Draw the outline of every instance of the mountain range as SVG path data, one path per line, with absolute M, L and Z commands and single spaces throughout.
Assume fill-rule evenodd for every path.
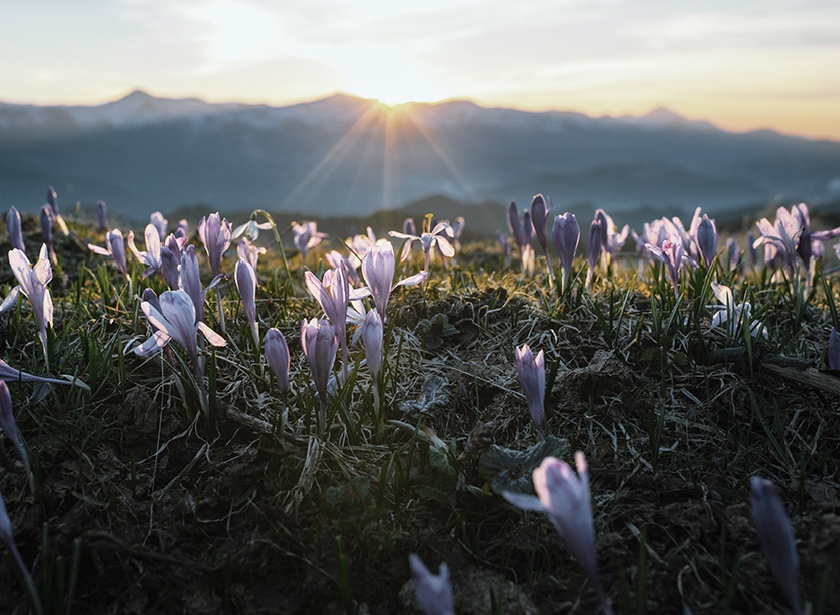
M 137 90 L 122 99 L 98 106 L 38 106 L 0 103 L 0 210 L 13 206 L 33 213 L 43 204 L 46 186 L 55 185 L 62 210 L 78 202 L 91 210 L 98 199 L 106 200 L 110 211 L 129 221 L 147 220 L 149 213 L 199 207 L 232 215 L 263 208 L 273 213 L 317 217 L 364 216 L 395 209 L 436 194 L 465 204 L 505 205 L 513 199 L 525 207 L 538 191 L 553 197 L 556 209 L 586 212 L 603 206 L 618 219 L 687 214 L 697 205 L 712 214 L 801 199 L 815 205 L 840 199 L 840 143 L 799 138 L 764 130 L 745 133 L 726 132 L 707 122 L 689 120 L 662 108 L 641 117 L 590 117 L 574 112 L 535 112 L 481 107 L 465 100 L 430 104 L 411 103 L 391 108 L 372 100 L 339 95 L 312 102 L 282 107 L 239 104 L 212 104 L 196 99 L 162 99 Z

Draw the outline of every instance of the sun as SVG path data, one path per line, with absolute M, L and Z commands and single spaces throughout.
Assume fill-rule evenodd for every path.
M 339 68 L 344 77 L 347 91 L 363 98 L 373 98 L 389 107 L 393 107 L 410 102 L 434 102 L 453 97 L 447 85 L 441 81 L 429 66 L 415 57 L 402 51 L 375 46 L 363 45 L 347 50 Z

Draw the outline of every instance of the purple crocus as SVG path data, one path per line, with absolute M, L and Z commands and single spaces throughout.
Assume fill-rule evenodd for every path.
M 239 258 L 248 261 L 256 273 L 259 255 L 266 253 L 266 248 L 254 245 L 247 237 L 243 237 L 239 242 L 237 246 L 237 254 Z
M 455 615 L 452 592 L 450 584 L 448 566 L 444 563 L 440 564 L 438 575 L 432 574 L 425 565 L 419 556 L 410 553 L 409 560 L 417 598 L 426 615 Z
M 755 475 L 751 480 L 751 490 L 750 499 L 752 519 L 764 551 L 769 561 L 773 573 L 797 614 L 802 612 L 799 590 L 798 575 L 798 557 L 793 530 L 783 504 L 773 483 Z
M 236 264 L 234 276 L 236 285 L 241 297 L 243 311 L 251 329 L 255 346 L 259 346 L 259 331 L 256 316 L 256 310 L 255 297 L 257 282 L 256 275 L 250 263 L 246 260 L 240 258 Z
M 178 287 L 189 295 L 193 303 L 196 316 L 196 323 L 203 321 L 204 311 L 204 304 L 206 293 L 223 279 L 222 275 L 215 276 L 207 288 L 202 288 L 198 261 L 195 251 L 195 246 L 188 244 L 181 257 L 181 263 L 179 273 L 179 283 Z
M 715 220 L 708 218 L 708 214 L 703 214 L 697 225 L 693 238 L 697 246 L 700 258 L 706 267 L 710 267 L 713 260 L 716 254 L 718 235 Z
M 107 208 L 106 203 L 102 200 L 97 200 L 97 222 L 99 232 L 107 230 Z
M 53 305 L 50 292 L 47 286 L 52 279 L 52 271 L 45 243 L 41 248 L 38 261 L 33 267 L 24 253 L 18 249 L 9 250 L 8 258 L 13 273 L 19 282 L 18 286 L 14 287 L 0 306 L 0 314 L 12 307 L 21 293 L 29 299 L 32 306 L 33 315 L 39 330 L 39 335 L 46 360 L 48 361 L 47 348 L 47 326 L 53 327 Z
M 201 404 L 205 416 L 210 415 L 206 389 L 198 358 L 197 333 L 201 332 L 209 343 L 217 347 L 226 346 L 225 340 L 201 321 L 196 321 L 195 307 L 190 296 L 184 290 L 164 291 L 159 298 L 158 306 L 145 299 L 141 304 L 141 309 L 149 322 L 156 330 L 150 338 L 133 350 L 140 356 L 146 356 L 158 349 L 166 346 L 173 339 L 186 351 L 197 382 L 201 389 Z
M 601 245 L 604 268 L 608 268 L 614 255 L 621 250 L 629 234 L 629 225 L 625 225 L 619 232 L 617 226 L 612 218 L 602 209 L 597 209 L 594 218 L 601 221 L 602 243 Z
M 678 233 L 672 233 L 669 238 L 664 241 L 661 246 L 656 246 L 652 244 L 646 244 L 646 248 L 655 259 L 665 263 L 674 288 L 675 296 L 679 296 L 679 277 L 683 264 L 687 262 L 693 266 L 697 266 L 697 262 L 684 252 L 682 239 Z
M 537 194 L 533 198 L 531 205 L 531 219 L 534 232 L 538 242 L 544 251 L 550 284 L 553 284 L 553 272 L 550 260 L 550 254 L 547 247 L 546 226 L 551 211 L 553 207 L 553 203 L 550 197 L 545 197 L 541 194 Z
M 53 215 L 48 205 L 41 206 L 40 215 L 40 224 L 44 243 L 47 247 L 50 260 L 55 263 L 56 259 L 53 243 Z
M 24 240 L 23 240 L 21 216 L 16 208 L 13 205 L 9 210 L 6 217 L 6 224 L 7 230 L 12 247 L 25 252 Z
M 350 293 L 349 282 L 345 268 L 342 263 L 338 268 L 328 270 L 324 273 L 323 282 L 308 270 L 304 274 L 304 278 L 307 289 L 311 296 L 316 299 L 334 328 L 337 338 L 341 345 L 344 364 L 344 369 L 349 369 L 349 360 L 346 337 L 346 318 L 347 310 L 350 299 Z
M 827 359 L 828 369 L 840 371 L 840 337 L 837 332 L 836 328 L 832 327 L 827 348 Z
M 18 434 L 13 411 L 13 404 L 11 394 L 5 381 L 0 379 L 0 429 L 4 431 L 16 450 L 21 457 L 28 475 L 30 471 L 29 460 Z
M 32 382 L 41 383 L 64 384 L 75 384 L 84 388 L 88 386 L 79 381 L 70 381 L 36 376 L 12 367 L 4 361 L 0 359 L 0 380 L 7 382 Z
M 317 230 L 317 223 L 313 221 L 307 221 L 301 224 L 292 221 L 293 238 L 293 242 L 301 254 L 301 265 L 305 264 L 306 257 L 309 250 L 319 244 L 327 235 Z
M 177 227 L 175 232 L 175 236 L 179 238 L 183 238 L 185 241 L 189 239 L 189 222 L 185 219 L 180 219 L 178 222 Z
M 799 210 L 789 211 L 783 207 L 778 207 L 775 222 L 771 225 L 767 218 L 763 218 L 756 223 L 760 236 L 753 242 L 753 247 L 757 248 L 762 245 L 771 245 L 780 252 L 791 280 L 796 277 L 797 269 L 797 252 L 800 236 L 804 229 L 804 222 L 801 218 Z M 768 252 L 766 248 L 765 253 L 765 261 L 768 257 Z
M 373 297 L 377 310 L 382 318 L 386 318 L 386 309 L 392 291 L 399 286 L 411 286 L 419 283 L 426 279 L 428 272 L 422 272 L 393 284 L 395 264 L 395 257 L 392 244 L 386 240 L 380 240 L 377 244 L 368 248 L 362 260 L 362 271 L 367 287 L 351 294 L 351 299 L 359 299 L 369 294 Z
M 376 310 L 370 310 L 365 317 L 361 329 L 361 336 L 365 350 L 366 359 L 373 381 L 374 403 L 376 411 L 376 434 L 378 440 L 381 436 L 384 422 L 384 415 L 380 385 L 380 378 L 383 354 L 383 348 L 384 336 L 382 319 Z
M 335 361 L 337 349 L 337 339 L 333 328 L 328 321 L 314 318 L 309 321 L 304 319 L 302 323 L 300 339 L 303 352 L 308 362 L 320 403 L 319 422 L 319 431 L 322 435 L 326 430 L 326 410 L 329 402 L 328 395 L 328 384 Z
M 508 224 L 511 234 L 514 238 L 520 253 L 523 275 L 532 275 L 534 267 L 534 252 L 531 243 L 533 226 L 531 220 L 531 213 L 527 210 L 524 211 L 522 221 L 520 221 L 516 204 L 512 201 L 508 208 Z
M 579 241 L 580 237 L 580 228 L 577 222 L 575 215 L 568 212 L 563 213 L 565 214 L 555 216 L 551 234 L 553 244 L 558 253 L 563 271 L 562 286 L 563 292 L 567 288 L 572 264 Z
M 49 206 L 52 216 L 52 220 L 59 228 L 64 235 L 68 235 L 69 231 L 65 222 L 59 212 L 57 204 L 57 194 L 52 186 L 48 186 L 47 193 L 47 205 Z
M 389 235 L 396 238 L 407 240 L 402 249 L 400 260 L 404 261 L 410 256 L 412 243 L 418 240 L 424 252 L 424 271 L 429 272 L 431 263 L 432 249 L 436 247 L 446 257 L 454 256 L 455 250 L 451 242 L 454 238 L 454 233 L 451 226 L 446 222 L 439 222 L 430 229 L 430 220 L 428 215 L 423 224 L 423 231 L 420 236 L 407 234 L 390 230 Z
M 219 275 L 221 267 L 221 258 L 225 251 L 229 248 L 231 241 L 231 223 L 226 220 L 221 218 L 220 214 L 216 212 L 207 217 L 202 217 L 198 226 L 198 233 L 200 240 L 204 246 L 207 253 L 210 264 L 211 271 L 214 276 Z
M 94 253 L 106 256 L 111 256 L 115 267 L 124 277 L 128 277 L 125 244 L 122 233 L 119 229 L 113 229 L 106 234 L 106 245 L 104 248 L 93 244 L 88 244 L 88 248 Z
M 290 354 L 288 344 L 286 338 L 280 330 L 272 327 L 267 332 L 264 339 L 263 351 L 267 361 L 275 376 L 283 397 L 284 405 L 290 386 Z
M 142 275 L 144 279 L 157 272 L 161 272 L 163 265 L 161 259 L 161 240 L 158 231 L 155 226 L 150 223 L 145 228 L 144 234 L 146 250 L 142 251 L 138 250 L 135 244 L 135 236 L 132 229 L 129 231 L 127 239 L 129 248 L 139 262 L 147 266 Z
M 596 217 L 591 223 L 589 232 L 587 254 L 588 268 L 586 284 L 587 288 L 591 287 L 594 276 L 595 267 L 597 266 L 604 243 L 603 221 Z
M 508 502 L 521 509 L 546 513 L 558 532 L 582 567 L 599 597 L 602 609 L 606 613 L 612 613 L 611 605 L 601 585 L 597 571 L 597 559 L 587 464 L 583 453 L 579 450 L 575 455 L 577 476 L 567 463 L 554 457 L 547 457 L 533 473 L 533 483 L 538 496 L 506 492 L 503 495 Z
M 160 211 L 156 211 L 151 214 L 150 219 L 150 223 L 158 230 L 159 238 L 162 242 L 166 236 L 167 231 L 168 221 L 163 215 Z
M 544 407 L 545 379 L 544 354 L 542 350 L 535 356 L 529 346 L 526 344 L 515 349 L 516 368 L 519 380 L 528 405 L 530 415 L 539 436 L 540 440 L 544 440 L 545 411 Z

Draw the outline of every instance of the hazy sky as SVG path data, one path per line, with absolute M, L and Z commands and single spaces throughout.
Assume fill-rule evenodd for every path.
M 209 101 L 263 102 L 280 105 L 346 92 L 394 103 L 409 100 L 431 101 L 459 97 L 490 106 L 581 111 L 590 115 L 643 114 L 659 106 L 736 131 L 767 127 L 789 133 L 840 140 L 840 3 L 835 0 L 761 0 L 686 2 L 678 0 L 408 0 L 29 0 L 0 0 L 0 101 L 45 104 L 95 104 L 113 100 L 137 88 L 166 97 L 196 96 Z

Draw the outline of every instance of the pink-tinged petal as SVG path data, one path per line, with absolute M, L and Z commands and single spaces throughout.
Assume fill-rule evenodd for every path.
M 413 286 L 421 283 L 425 281 L 429 276 L 429 272 L 424 271 L 399 281 L 394 285 L 394 288 L 401 286 Z
M 351 289 L 349 293 L 349 301 L 357 301 L 366 297 L 371 296 L 371 291 L 369 287 L 366 286 L 358 289 Z
M 153 333 L 153 335 L 140 345 L 134 348 L 134 352 L 140 356 L 146 356 L 159 349 L 164 347 L 172 338 L 163 331 L 158 330 Z
M 21 292 L 20 286 L 14 286 L 11 290 L 0 306 L 0 315 L 14 306 Z
M 110 256 L 111 254 L 110 250 L 99 246 L 94 245 L 89 243 L 87 246 L 91 251 L 97 254 L 105 256 Z
M 11 249 L 8 254 L 8 258 L 11 270 L 18 281 L 24 294 L 28 296 L 28 291 L 31 285 L 30 277 L 31 267 L 30 261 L 22 251 L 18 249 Z
M 141 311 L 143 312 L 150 324 L 157 329 L 168 333 L 173 327 L 155 305 L 148 301 L 141 301 Z
M 168 333 L 191 354 L 196 345 L 195 334 L 195 309 L 191 299 L 187 293 L 180 290 L 163 292 L 160 298 L 161 308 L 166 319 L 172 326 Z
M 309 293 L 319 304 L 323 308 L 325 302 L 330 301 L 331 297 L 321 281 L 311 272 L 307 270 L 304 273 L 304 279 L 306 287 Z
M 442 254 L 447 257 L 452 257 L 455 253 L 455 249 L 447 238 L 442 235 L 437 235 L 435 239 L 438 246 Z
M 226 346 L 226 340 L 220 335 L 214 331 L 207 325 L 203 322 L 199 322 L 197 326 L 199 331 L 202 333 L 210 344 L 216 347 L 221 347 Z

